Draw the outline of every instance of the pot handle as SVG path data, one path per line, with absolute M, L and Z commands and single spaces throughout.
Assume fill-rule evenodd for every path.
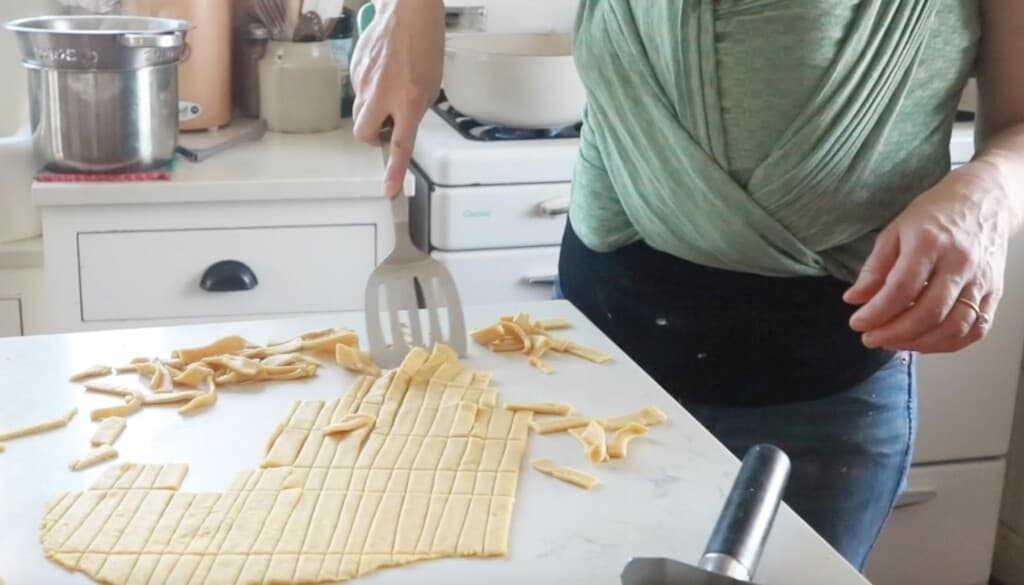
M 162 33 L 158 34 L 138 33 L 127 33 L 121 34 L 118 38 L 118 44 L 124 47 L 131 48 L 181 48 L 184 44 L 184 35 L 177 33 Z
M 788 456 L 780 449 L 772 445 L 762 444 L 753 446 L 745 455 L 740 469 L 710 538 L 704 554 L 699 563 L 700 567 L 711 572 L 735 578 L 745 582 L 750 580 L 755 571 L 766 540 L 774 521 L 788 478 L 791 464 Z

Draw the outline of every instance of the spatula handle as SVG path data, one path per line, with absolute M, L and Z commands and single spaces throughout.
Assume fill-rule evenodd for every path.
M 771 445 L 764 444 L 754 446 L 745 454 L 741 468 L 726 501 L 699 565 L 702 569 L 749 582 L 755 571 L 765 543 L 774 521 L 790 473 L 790 462 L 788 456 L 781 450 Z

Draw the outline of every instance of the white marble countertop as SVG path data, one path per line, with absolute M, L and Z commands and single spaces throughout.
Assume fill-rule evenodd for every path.
M 33 183 L 34 201 L 40 206 L 83 205 L 105 205 L 317 199 L 382 197 L 384 169 L 380 150 L 358 142 L 352 133 L 351 120 L 346 120 L 339 130 L 314 134 L 288 134 L 269 132 L 260 140 L 237 145 L 202 162 L 193 163 L 179 157 L 171 180 L 115 183 Z M 407 177 L 406 192 L 412 194 L 414 184 L 411 174 Z
M 738 461 L 643 372 L 566 302 L 548 302 L 515 306 L 471 307 L 466 314 L 470 326 L 481 326 L 516 310 L 528 311 L 538 318 L 568 317 L 575 324 L 565 335 L 613 354 L 614 363 L 601 366 L 567 356 L 553 356 L 549 362 L 558 371 L 548 377 L 527 366 L 522 355 L 493 354 L 473 346 L 466 364 L 493 372 L 503 401 L 568 401 L 583 415 L 603 416 L 623 414 L 653 403 L 669 414 L 669 421 L 631 445 L 628 458 L 592 468 L 573 436 L 531 436 L 525 461 L 545 456 L 598 475 L 603 484 L 589 493 L 523 468 L 518 491 L 507 559 L 445 559 L 381 571 L 364 579 L 375 585 L 422 583 L 562 585 L 566 583 L 618 584 L 621 568 L 632 556 L 667 556 L 694 563 L 702 551 L 738 467 Z M 67 463 L 85 450 L 94 427 L 86 413 L 111 398 L 86 394 L 66 379 L 72 372 L 95 363 L 119 363 L 137 355 L 168 355 L 172 349 L 200 344 L 231 332 L 261 342 L 331 325 L 363 330 L 363 315 L 352 313 L 292 319 L 87 333 L 0 340 L 0 430 L 51 418 L 77 404 L 81 412 L 66 429 L 10 442 L 0 458 L 0 573 L 9 585 L 36 583 L 89 583 L 84 575 L 68 573 L 44 559 L 36 533 L 45 501 L 59 491 L 85 489 L 106 467 L 69 473 Z M 149 408 L 129 418 L 127 430 L 117 444 L 123 462 L 188 462 L 190 469 L 183 490 L 223 490 L 239 470 L 258 466 L 263 441 L 291 400 L 338 397 L 354 377 L 327 363 L 317 378 L 308 381 L 275 384 L 249 392 L 224 392 L 211 412 L 184 421 L 172 410 Z M 786 506 L 781 508 L 756 578 L 764 585 L 868 585 L 864 580 Z
M 37 268 L 43 266 L 43 245 L 41 236 L 7 243 L 0 243 L 0 270 L 15 269 Z

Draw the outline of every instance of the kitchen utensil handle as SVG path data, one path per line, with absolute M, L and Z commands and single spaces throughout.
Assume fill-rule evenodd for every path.
M 750 580 L 755 571 L 766 540 L 772 526 L 789 476 L 790 464 L 788 456 L 780 449 L 772 445 L 762 444 L 753 446 L 745 455 L 741 467 L 710 538 L 707 547 L 699 565 L 706 570 L 746 581 Z
M 412 241 L 409 225 L 409 200 L 405 192 L 405 181 L 403 180 L 397 195 L 390 198 L 390 202 L 395 229 L 395 252 L 402 254 L 415 254 L 417 249 Z M 387 125 L 381 134 L 381 149 L 384 172 L 386 173 L 389 165 L 391 146 L 390 142 L 391 128 Z M 386 120 L 385 124 L 390 123 Z
M 253 141 L 261 139 L 266 133 L 267 126 L 266 121 L 261 119 L 250 128 L 239 134 L 223 142 L 207 148 L 199 149 L 191 149 L 179 144 L 176 150 L 180 154 L 192 162 L 201 162 L 216 154 L 247 141 Z

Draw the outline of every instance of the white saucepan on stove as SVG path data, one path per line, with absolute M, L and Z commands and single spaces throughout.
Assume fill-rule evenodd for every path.
M 552 33 L 468 33 L 449 36 L 446 41 L 443 88 L 450 103 L 456 110 L 485 124 L 516 128 L 537 129 L 561 128 L 581 122 L 585 101 L 585 92 L 574 63 L 572 38 L 570 34 Z M 358 31 L 363 31 L 369 27 L 375 15 L 375 6 L 366 2 L 357 14 Z
M 462 113 L 484 123 L 517 128 L 560 128 L 581 122 L 585 101 L 585 92 L 574 63 L 571 34 L 524 33 L 491 34 L 483 33 L 450 36 L 446 43 L 443 89 L 452 106 Z

